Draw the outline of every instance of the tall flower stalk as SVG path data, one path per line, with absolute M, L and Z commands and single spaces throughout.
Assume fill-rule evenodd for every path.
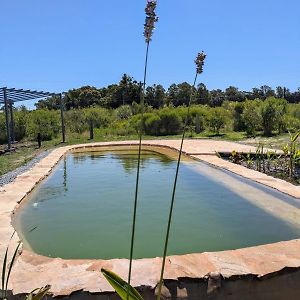
M 176 193 L 176 189 L 179 170 L 181 160 L 183 145 L 187 128 L 188 126 L 188 122 L 190 114 L 190 109 L 192 101 L 193 96 L 193 92 L 195 88 L 197 80 L 198 75 L 202 73 L 205 59 L 207 55 L 203 52 L 198 53 L 197 57 L 195 61 L 196 67 L 196 72 L 193 84 L 191 87 L 190 96 L 188 105 L 188 109 L 184 124 L 179 153 L 176 169 L 174 182 L 169 213 L 167 229 L 165 240 L 163 256 L 161 272 L 159 284 L 158 289 L 157 300 L 160 300 L 163 282 L 163 279 L 165 267 L 165 263 L 167 254 L 169 238 L 170 231 L 172 219 L 174 203 Z
M 132 266 L 134 245 L 135 234 L 136 220 L 137 207 L 138 197 L 139 184 L 140 168 L 141 152 L 142 144 L 143 124 L 144 118 L 144 102 L 147 72 L 149 48 L 155 26 L 155 22 L 157 22 L 158 18 L 155 11 L 157 5 L 156 0 L 147 0 L 147 4 L 145 9 L 146 17 L 144 28 L 144 35 L 146 43 L 146 51 L 144 69 L 144 73 L 143 84 L 141 92 L 141 99 L 140 103 L 141 109 L 141 125 L 139 129 L 139 136 L 138 159 L 136 179 L 136 184 L 134 202 L 131 238 L 130 252 L 129 269 L 128 278 L 127 299 L 129 299 L 129 293 L 130 289 L 129 289 L 131 281 Z

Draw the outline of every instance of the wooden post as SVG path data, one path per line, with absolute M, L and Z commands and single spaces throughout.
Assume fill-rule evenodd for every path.
M 6 126 L 7 135 L 8 149 L 10 152 L 11 148 L 11 139 L 10 132 L 9 119 L 8 104 L 7 93 L 6 88 L 3 88 L 4 95 L 5 109 Z
M 14 122 L 13 109 L 13 101 L 10 101 L 9 107 L 10 111 L 10 123 L 11 137 L 11 141 L 14 142 L 15 142 L 15 126 Z
M 64 105 L 62 95 L 62 93 L 59 94 L 60 100 L 60 104 L 61 116 L 61 120 L 62 136 L 62 142 L 64 143 L 66 142 L 65 137 L 65 132 L 64 117 Z

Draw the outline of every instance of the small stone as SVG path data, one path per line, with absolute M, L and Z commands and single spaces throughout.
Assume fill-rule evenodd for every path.
M 172 297 L 170 292 L 168 288 L 164 285 L 162 285 L 161 294 L 161 299 L 166 300 L 172 299 L 170 298 Z M 155 296 L 159 295 L 158 294 L 159 285 L 157 285 L 155 289 Z
M 220 273 L 218 272 L 212 272 L 208 274 L 208 280 L 207 295 L 211 295 L 216 293 L 221 286 L 221 281 L 222 277 Z
M 187 290 L 186 288 L 181 288 L 177 287 L 177 299 L 182 299 L 180 300 L 187 299 L 188 299 L 188 295 Z

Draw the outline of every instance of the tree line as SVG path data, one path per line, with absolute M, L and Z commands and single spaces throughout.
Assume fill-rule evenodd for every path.
M 221 106 L 214 107 L 201 104 L 193 104 L 190 109 L 190 115 L 188 121 L 188 130 L 191 135 L 205 133 L 218 135 L 224 132 L 241 132 L 243 136 L 250 136 L 263 135 L 268 136 L 288 132 L 295 132 L 300 129 L 300 103 L 296 104 L 289 103 L 283 98 L 268 97 L 264 100 L 259 99 L 247 100 L 241 102 L 225 100 Z M 145 135 L 158 136 L 181 134 L 188 109 L 186 105 L 174 106 L 170 105 L 160 108 L 155 108 L 146 104 L 143 120 L 141 116 L 141 107 L 135 101 L 131 105 L 125 104 L 114 109 L 106 108 L 96 105 L 84 108 L 70 109 L 65 112 L 65 125 L 68 139 L 75 136 L 86 139 L 91 138 L 90 133 L 94 131 L 98 138 L 107 138 L 122 137 L 126 138 L 137 134 L 138 129 L 143 128 Z M 38 134 L 45 140 L 60 139 L 61 134 L 60 111 L 53 109 L 44 109 L 28 110 L 24 107 L 14 108 L 14 122 L 17 141 L 24 140 L 36 140 Z M 5 115 L 0 113 L 0 142 L 6 144 Z
M 118 84 L 113 84 L 106 87 L 100 88 L 89 86 L 84 86 L 80 88 L 69 90 L 64 97 L 65 108 L 66 110 L 98 106 L 115 109 L 123 105 L 129 105 L 140 102 L 142 85 L 132 77 L 124 74 Z M 292 93 L 288 88 L 279 86 L 275 90 L 268 86 L 264 85 L 258 88 L 254 88 L 250 91 L 241 91 L 236 87 L 230 86 L 224 90 L 218 89 L 212 90 L 208 90 L 204 83 L 200 83 L 193 91 L 193 104 L 206 105 L 213 107 L 220 107 L 225 101 L 238 102 L 243 102 L 247 100 L 261 99 L 262 100 L 272 97 L 280 99 L 284 99 L 289 103 L 300 103 L 300 88 Z M 186 82 L 176 84 L 172 84 L 166 89 L 160 84 L 155 84 L 146 88 L 145 95 L 145 103 L 155 109 L 161 108 L 167 106 L 171 106 L 175 107 L 187 105 L 189 100 L 191 89 L 191 85 Z M 44 100 L 40 100 L 35 104 L 37 109 L 60 109 L 60 101 L 58 97 L 51 97 Z

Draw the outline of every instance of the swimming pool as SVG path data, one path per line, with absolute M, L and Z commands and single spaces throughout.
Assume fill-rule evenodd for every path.
M 52 257 L 71 258 L 127 258 L 129 253 L 130 239 L 137 159 L 137 150 L 130 149 L 117 151 L 109 150 L 105 151 L 67 154 L 58 164 L 47 179 L 37 186 L 17 212 L 13 222 L 24 242 L 24 246 L 39 254 Z M 232 249 L 298 238 L 300 234 L 299 207 L 295 199 L 284 194 L 223 170 L 212 167 L 204 163 L 185 158 L 180 169 L 169 247 L 169 254 L 181 254 Z M 142 152 L 140 185 L 135 246 L 135 258 L 162 256 L 162 252 L 173 181 L 175 173 L 176 161 L 170 155 L 148 150 Z

